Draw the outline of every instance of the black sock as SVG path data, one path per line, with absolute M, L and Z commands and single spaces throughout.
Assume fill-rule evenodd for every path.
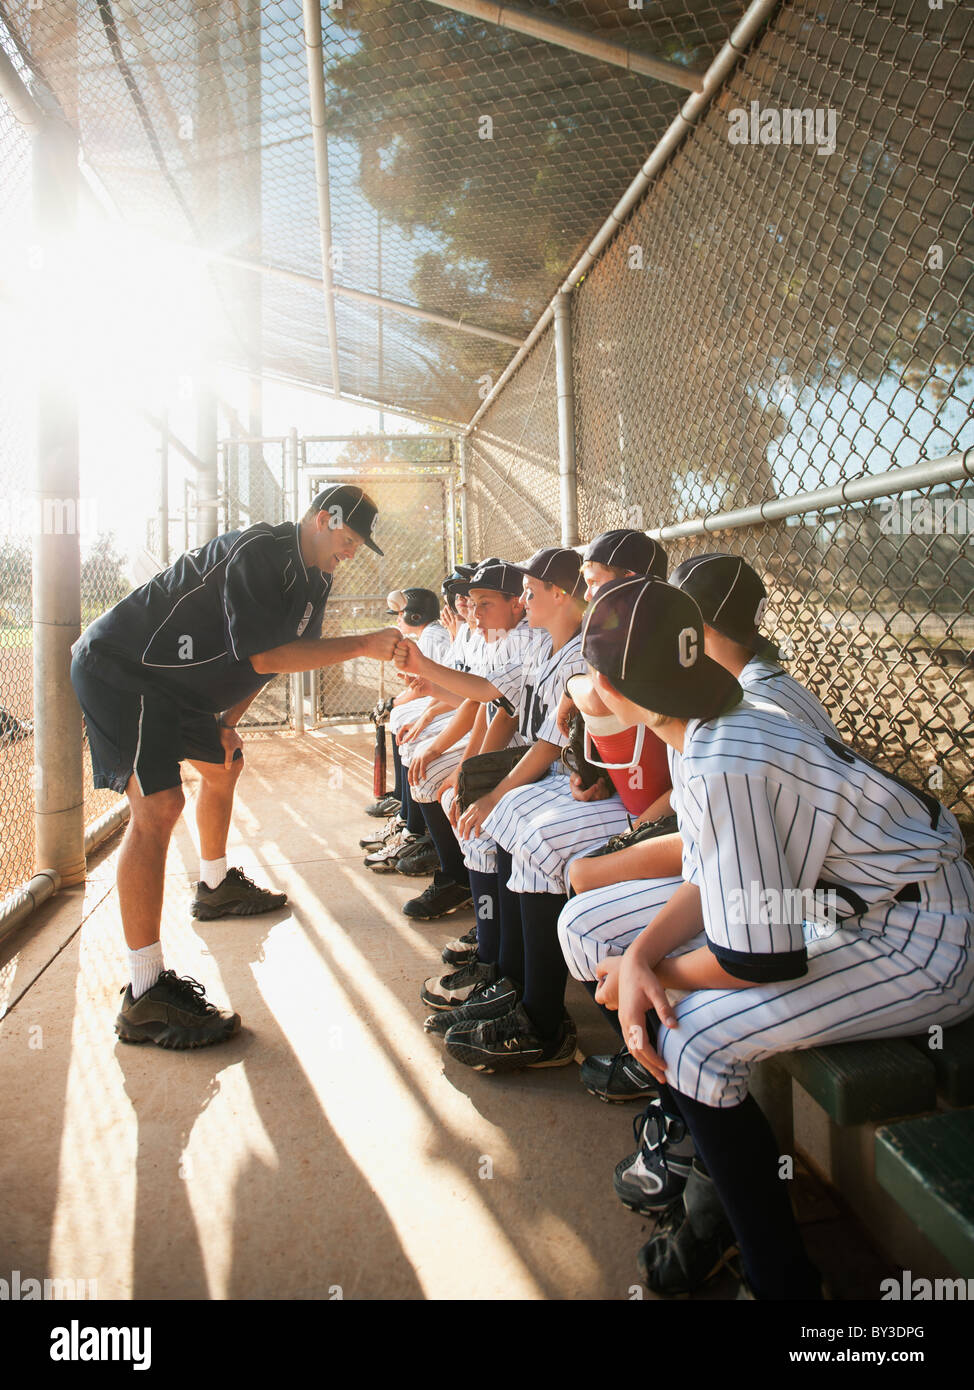
M 740 1105 L 723 1108 L 708 1106 L 662 1084 L 658 1091 L 664 1111 L 684 1116 L 700 1159 L 712 1179 L 738 1243 L 747 1280 L 758 1300 L 820 1300 L 821 1276 L 809 1260 L 792 1210 L 788 1181 L 779 1176 L 780 1153 L 770 1125 L 753 1096 L 748 1095 Z M 647 1026 L 654 1039 L 659 1025 L 654 1015 L 647 1015 Z
M 496 875 L 499 911 L 499 928 L 498 973 L 500 977 L 510 979 L 520 987 L 524 980 L 524 946 L 520 896 L 508 890 L 507 883 L 512 871 L 511 854 L 497 847 L 497 871 Z
M 426 826 L 437 850 L 446 881 L 452 881 L 464 887 L 468 885 L 468 872 L 464 863 L 460 846 L 449 820 L 440 803 L 436 802 L 417 802 Z
M 598 981 L 586 981 L 581 982 L 603 1015 L 612 1026 L 622 1041 L 623 1037 L 622 1031 L 618 1017 L 618 1012 L 609 1008 L 595 999 L 595 995 L 598 985 Z
M 404 772 L 402 760 L 400 755 L 399 748 L 394 735 L 392 735 L 392 749 L 395 773 L 394 787 L 392 794 L 401 801 L 404 778 Z
M 559 915 L 567 901 L 566 895 L 549 893 L 525 893 L 519 895 L 523 930 L 525 965 L 523 1005 L 542 1040 L 552 1039 L 560 1029 L 564 1012 L 564 1000 L 568 969 L 558 938 L 557 925 Z
M 476 914 L 478 943 L 477 958 L 481 963 L 496 963 L 499 955 L 500 932 L 496 875 L 469 870 L 468 874 Z
M 426 830 L 425 822 L 417 803 L 413 801 L 409 788 L 408 779 L 404 776 L 403 783 L 402 808 L 401 813 L 406 822 L 406 828 L 411 834 L 422 835 Z

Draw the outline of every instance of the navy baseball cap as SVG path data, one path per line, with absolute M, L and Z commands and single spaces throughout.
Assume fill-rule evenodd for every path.
M 493 557 L 482 562 L 470 580 L 468 590 L 485 589 L 497 591 L 509 596 L 520 596 L 523 588 L 521 569 L 496 557 Z
M 667 558 L 662 546 L 643 532 L 630 529 L 617 529 L 602 534 L 594 539 L 583 552 L 582 561 L 599 563 L 607 567 L 619 568 L 662 580 L 666 579 Z
M 585 591 L 585 581 L 581 574 L 581 558 L 574 549 L 552 547 L 539 550 L 525 563 L 509 566 L 523 575 L 552 584 L 578 599 L 582 599 Z
M 659 579 L 637 577 L 617 579 L 601 586 L 589 607 L 581 632 L 583 656 L 592 668 L 604 675 L 616 690 L 642 708 L 670 717 L 709 719 L 739 703 L 743 692 L 734 675 L 705 654 L 702 614 L 691 596 Z
M 759 576 L 741 557 L 722 553 L 694 556 L 677 566 L 670 578 L 670 583 L 691 596 L 699 607 L 705 623 L 723 635 L 753 651 L 764 646 L 767 640 L 758 632 L 767 604 L 766 590 Z
M 445 578 L 441 587 L 441 592 L 449 602 L 458 594 L 465 595 L 469 592 L 469 579 L 479 566 L 472 563 L 462 563 L 456 565 L 453 571 Z
M 384 552 L 370 539 L 378 511 L 376 504 L 359 486 L 351 484 L 333 484 L 322 490 L 312 502 L 312 510 L 316 513 L 326 509 L 332 513 L 332 523 L 336 528 L 343 524 L 355 532 L 371 550 L 381 556 Z

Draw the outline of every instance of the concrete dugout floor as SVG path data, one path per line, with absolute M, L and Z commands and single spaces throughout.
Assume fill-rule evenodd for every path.
M 63 892 L 0 948 L 0 1094 L 4 1095 L 0 1193 L 0 1275 L 96 1281 L 97 1297 L 110 1299 L 503 1298 L 629 1299 L 640 1294 L 635 1257 L 653 1225 L 619 1206 L 611 1182 L 614 1163 L 633 1150 L 631 1122 L 639 1107 L 602 1105 L 581 1088 L 576 1066 L 501 1076 L 475 1073 L 447 1058 L 441 1043 L 423 1032 L 422 979 L 439 969 L 442 942 L 473 924 L 472 911 L 413 925 L 399 909 L 429 881 L 375 875 L 363 866 L 357 839 L 378 825 L 361 810 L 371 799 L 371 732 L 351 728 L 305 735 L 272 735 L 249 739 L 229 847 L 230 863 L 289 896 L 289 906 L 268 916 L 197 923 L 188 911 L 199 864 L 190 804 L 169 854 L 163 935 L 167 966 L 201 980 L 210 999 L 241 1012 L 243 1031 L 229 1043 L 190 1053 L 120 1044 L 112 1029 L 126 972 L 114 877 L 118 837 L 92 868 L 85 887 Z M 569 982 L 582 1052 L 615 1050 L 614 1036 L 579 985 Z M 718 1282 L 705 1296 L 726 1298 L 733 1288 Z

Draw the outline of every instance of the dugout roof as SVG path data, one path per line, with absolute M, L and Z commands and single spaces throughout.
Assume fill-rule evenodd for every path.
M 321 10 L 328 192 L 339 394 L 465 424 L 503 370 L 689 94 L 686 88 L 426 0 L 336 0 Z M 78 132 L 85 160 L 127 224 L 266 269 L 213 261 L 209 277 L 222 325 L 215 351 L 222 360 L 331 392 L 336 386 L 322 258 L 309 74 L 301 0 L 1 0 L 0 38 L 35 92 L 46 92 Z M 518 0 L 517 9 L 697 73 L 706 68 L 745 9 L 739 0 Z M 404 313 L 394 305 L 421 310 L 501 336 L 474 334 Z

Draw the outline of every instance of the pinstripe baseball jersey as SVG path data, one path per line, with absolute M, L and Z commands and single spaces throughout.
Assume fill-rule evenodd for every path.
M 456 636 L 445 654 L 440 658 L 435 658 L 442 664 L 463 672 L 471 670 L 471 662 L 481 650 L 484 644 L 483 634 L 466 623 L 462 623 L 458 628 Z
M 769 701 L 793 717 L 829 736 L 839 738 L 838 731 L 819 700 L 776 662 L 754 656 L 737 678 L 743 690 L 760 700 Z
M 709 948 L 728 972 L 743 979 L 768 982 L 792 979 L 806 973 L 806 950 L 802 923 L 830 903 L 838 921 L 859 917 L 886 904 L 920 902 L 917 884 L 963 854 L 963 841 L 955 818 L 929 793 L 913 789 L 867 761 L 837 740 L 746 698 L 738 707 L 710 721 L 691 720 L 686 728 L 680 785 L 674 787 L 684 839 L 684 879 L 699 886 Z
M 558 706 L 567 680 L 573 675 L 587 673 L 588 666 L 581 654 L 581 635 L 577 632 L 556 652 L 552 652 L 550 634 L 542 630 L 542 639 L 531 646 L 526 660 L 516 668 L 494 671 L 489 678 L 505 698 L 514 706 L 516 713 L 516 730 L 515 743 L 532 743 L 541 738 L 562 748 L 567 745 L 567 740 L 557 727 L 556 719 Z
M 447 630 L 440 622 L 431 622 L 425 626 L 416 640 L 419 650 L 426 656 L 439 663 L 444 663 L 446 657 L 453 645 Z

